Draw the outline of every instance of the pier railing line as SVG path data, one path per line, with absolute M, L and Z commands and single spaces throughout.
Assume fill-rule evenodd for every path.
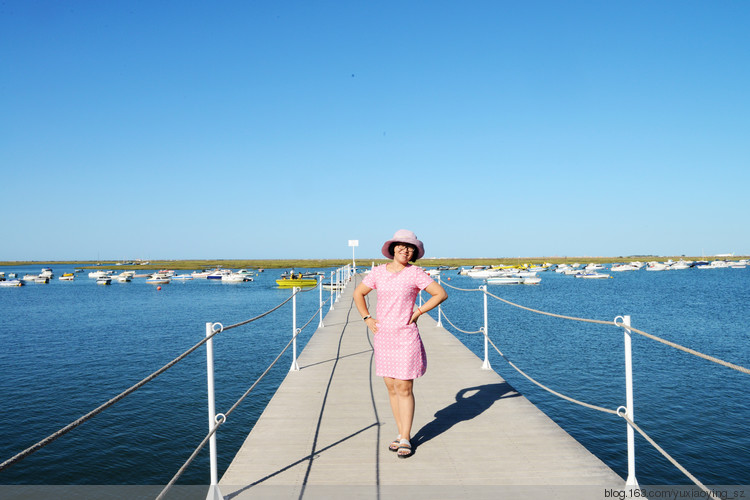
M 0 463 L 0 472 L 46 446 L 104 411 L 145 385 L 177 364 L 205 344 L 210 345 L 214 337 L 222 332 L 254 322 L 276 311 L 291 301 L 295 301 L 298 294 L 318 289 L 320 306 L 304 326 L 296 329 L 296 307 L 293 314 L 294 332 L 290 341 L 277 357 L 245 394 L 225 414 L 221 415 L 222 421 L 214 425 L 204 440 L 208 442 L 215 433 L 217 428 L 261 380 L 290 346 L 296 346 L 296 338 L 312 321 L 316 315 L 320 314 L 320 326 L 322 326 L 322 308 L 328 302 L 333 303 L 333 289 L 342 287 L 352 277 L 353 271 L 351 264 L 331 273 L 332 282 L 331 297 L 323 302 L 322 295 L 322 280 L 318 278 L 318 285 L 307 289 L 293 288 L 291 296 L 262 314 L 235 324 L 208 331 L 203 339 L 168 363 L 135 384 L 79 418 L 10 458 Z M 178 478 L 201 449 L 206 445 L 202 442 L 173 480 Z M 292 366 L 296 364 L 296 354 Z M 340 292 L 336 294 L 337 300 Z M 334 283 L 334 273 L 336 274 Z
M 470 332 L 459 329 L 448 319 L 441 307 L 438 308 L 438 324 L 441 325 L 441 317 L 445 319 L 458 331 L 469 334 L 484 333 L 485 341 L 485 359 L 482 369 L 490 369 L 488 357 L 488 344 L 491 344 L 495 351 L 523 376 L 541 388 L 561 398 L 579 405 L 603 412 L 620 416 L 628 423 L 628 475 L 626 486 L 638 488 L 638 484 L 635 474 L 635 463 L 633 429 L 637 431 L 659 452 L 711 498 L 717 498 L 717 494 L 709 489 L 662 448 L 644 431 L 634 422 L 632 377 L 631 332 L 635 332 L 645 337 L 659 342 L 674 348 L 746 374 L 750 373 L 747 368 L 699 352 L 632 327 L 630 323 L 630 316 L 619 316 L 613 321 L 598 320 L 562 315 L 534 309 L 514 303 L 488 292 L 486 285 L 473 289 L 463 289 L 442 282 L 438 276 L 438 282 L 442 285 L 458 291 L 470 292 L 481 291 L 484 296 L 484 326 L 480 328 L 478 332 Z M 553 390 L 531 377 L 509 360 L 492 341 L 488 336 L 487 296 L 492 297 L 506 304 L 534 313 L 568 320 L 614 326 L 624 329 L 626 358 L 626 395 L 627 405 L 618 407 L 616 411 L 580 401 Z
M 214 416 L 214 424 L 210 427 L 209 431 L 190 456 L 157 497 L 157 500 L 161 500 L 176 483 L 198 454 L 216 433 L 219 427 L 226 422 L 231 413 L 247 398 L 255 387 L 260 383 L 286 352 L 296 341 L 297 336 L 310 324 L 330 299 L 326 299 L 312 315 L 305 325 L 297 329 L 290 340 L 270 364 L 234 404 L 224 413 L 219 413 Z M 250 321 L 246 321 L 227 327 L 223 327 L 218 323 L 208 324 L 212 330 L 218 325 L 221 327 L 215 333 L 246 324 Z M 310 288 L 303 290 L 299 288 L 295 288 L 293 293 L 295 294 L 316 289 Z M 285 303 L 292 299 L 291 296 Z M 214 487 L 215 483 L 210 486 Z

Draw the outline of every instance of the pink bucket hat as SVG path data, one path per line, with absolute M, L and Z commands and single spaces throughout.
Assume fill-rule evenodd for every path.
M 423 243 L 417 238 L 414 232 L 404 229 L 400 229 L 394 234 L 393 238 L 385 242 L 381 250 L 384 256 L 390 259 L 394 259 L 394 254 L 389 251 L 390 245 L 394 243 L 407 243 L 416 247 L 417 251 L 415 260 L 422 258 L 425 252 Z

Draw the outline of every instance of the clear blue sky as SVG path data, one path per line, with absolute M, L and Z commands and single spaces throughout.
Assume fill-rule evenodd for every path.
M 425 243 L 428 257 L 681 255 L 750 254 L 748 185 L 750 180 L 750 1 L 577 2 L 573 1 L 280 1 L 195 2 L 8 0 L 0 5 L 0 162 L 2 185 L 0 260 L 176 258 L 344 258 L 352 255 L 347 240 L 358 239 L 357 257 L 378 257 L 380 245 L 399 228 L 413 229 Z

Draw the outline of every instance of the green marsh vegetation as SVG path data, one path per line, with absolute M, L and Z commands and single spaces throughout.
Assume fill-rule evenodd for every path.
M 37 265 L 41 267 L 53 267 L 57 265 L 70 265 L 82 268 L 109 268 L 158 270 L 163 269 L 186 270 L 213 269 L 217 267 L 235 269 L 286 269 L 293 268 L 299 270 L 318 268 L 337 268 L 352 262 L 347 259 L 209 259 L 207 260 L 152 260 L 147 264 L 117 265 L 118 261 L 8 261 L 0 262 L 0 266 L 16 266 Z M 636 255 L 638 256 L 596 257 L 587 256 L 521 257 L 463 258 L 424 258 L 416 263 L 423 267 L 449 266 L 504 265 L 579 263 L 612 263 L 638 261 L 644 262 L 674 260 L 714 260 L 718 257 L 708 256 L 670 256 Z M 388 261 L 382 257 L 376 259 L 360 258 L 355 260 L 358 267 L 369 267 L 373 262 L 377 265 Z M 733 256 L 727 260 L 737 260 L 748 256 Z

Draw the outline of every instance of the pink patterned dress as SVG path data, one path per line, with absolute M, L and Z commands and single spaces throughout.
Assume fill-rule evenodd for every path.
M 374 335 L 374 351 L 376 366 L 376 375 L 403 380 L 411 380 L 423 375 L 426 370 L 426 354 L 416 323 L 408 324 L 413 313 L 415 302 L 418 292 L 424 289 L 434 281 L 422 268 L 412 265 L 408 266 L 397 273 L 390 273 L 384 265 L 376 266 L 361 282 L 368 287 L 377 291 L 376 319 L 379 331 Z

